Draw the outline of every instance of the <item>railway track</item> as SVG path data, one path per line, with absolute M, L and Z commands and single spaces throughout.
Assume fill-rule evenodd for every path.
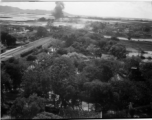
M 2 54 L 1 55 L 1 61 L 4 61 L 10 58 L 10 57 L 14 57 L 21 54 L 25 52 L 33 49 L 41 45 L 43 45 L 49 43 L 54 40 L 56 40 L 54 38 L 50 37 L 45 37 L 47 38 L 42 38 L 33 42 L 30 43 L 23 46 L 21 46 L 18 48 L 11 51 L 6 52 Z

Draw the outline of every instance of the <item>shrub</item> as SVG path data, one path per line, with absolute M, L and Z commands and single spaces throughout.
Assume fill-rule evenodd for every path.
M 127 116 L 126 112 L 120 111 L 117 112 L 112 114 L 113 113 L 109 113 L 103 114 L 103 117 L 104 119 L 107 118 L 105 119 L 110 118 L 127 118 Z
M 98 113 L 91 111 L 87 111 L 75 110 L 67 109 L 63 109 L 61 113 L 60 111 L 60 116 L 63 116 L 63 118 L 93 118 L 93 117 L 97 118 L 98 117 Z
M 63 118 L 57 115 L 52 114 L 54 113 L 43 112 L 38 114 L 32 119 L 61 119 Z

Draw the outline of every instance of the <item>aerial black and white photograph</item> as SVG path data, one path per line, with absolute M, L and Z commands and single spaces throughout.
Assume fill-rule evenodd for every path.
M 0 47 L 1 51 L 0 55 L 1 97 L 1 119 L 81 119 L 85 118 L 111 119 L 117 119 L 152 118 L 152 1 L 92 1 L 63 1 L 35 0 L 28 2 L 30 0 L 0 0 Z

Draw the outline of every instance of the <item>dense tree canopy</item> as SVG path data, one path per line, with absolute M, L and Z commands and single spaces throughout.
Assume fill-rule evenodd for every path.
M 96 105 L 98 104 L 102 105 L 102 108 L 101 108 L 104 112 L 107 108 L 107 105 L 108 107 L 110 103 L 111 105 L 112 97 L 112 91 L 109 83 L 105 83 L 98 80 L 95 80 L 91 82 L 86 82 L 84 85 L 85 89 L 86 87 L 87 93 L 91 99 L 90 100 L 91 103 L 95 103 L 95 108 L 96 107 L 97 107 Z
M 83 106 L 82 103 L 93 104 L 91 108 L 95 108 L 95 112 L 99 112 L 102 110 L 104 114 L 109 111 L 117 112 L 118 111 L 123 112 L 124 115 L 129 103 L 132 102 L 134 107 L 138 107 L 150 104 L 152 100 L 152 63 L 145 63 L 138 57 L 126 57 L 127 52 L 123 42 L 114 37 L 104 38 L 102 33 L 110 34 L 109 28 L 110 30 L 114 30 L 113 25 L 109 25 L 108 23 L 103 24 L 99 22 L 96 24 L 92 24 L 93 29 L 91 32 L 85 29 L 76 29 L 68 27 L 51 27 L 51 32 L 48 34 L 47 30 L 43 27 L 39 27 L 37 33 L 38 37 L 43 37 L 50 34 L 54 38 L 48 48 L 43 49 L 39 48 L 39 52 L 32 53 L 29 57 L 23 57 L 18 60 L 14 58 L 9 59 L 8 61 L 2 62 L 1 80 L 2 86 L 2 108 L 8 108 L 5 101 L 14 103 L 10 111 L 12 117 L 30 119 L 34 117 L 34 119 L 39 118 L 61 118 L 45 112 L 44 108 L 46 103 L 52 109 L 56 109 L 60 110 L 60 115 L 63 111 L 62 117 L 64 117 L 65 110 L 69 110 L 68 116 L 72 115 L 70 111 L 78 110 L 80 117 L 84 111 L 81 111 Z M 56 10 L 59 6 L 63 8 L 62 2 L 57 2 Z M 13 99 L 9 100 L 15 93 L 15 97 Z M 61 14 L 55 18 L 59 18 L 63 15 Z M 60 7 L 60 13 L 63 12 Z M 119 26 L 116 23 L 114 27 Z M 143 109 L 142 113 L 146 113 Z M 91 113 L 93 111 L 87 111 Z
M 10 86 L 12 85 L 11 82 L 12 82 L 8 73 L 4 72 L 6 71 L 2 69 L 1 74 L 1 89 L 3 94 L 3 91 L 11 90 L 12 87 Z
M 56 58 L 53 64 L 50 68 L 51 81 L 52 87 L 52 88 L 55 93 L 56 94 L 60 95 L 60 97 L 63 105 L 65 102 L 66 89 L 67 89 L 69 88 L 66 88 L 74 82 L 75 71 L 74 66 L 75 65 L 73 65 L 71 60 L 67 57 L 58 57 L 60 58 Z M 65 107 L 67 106 L 65 105 L 64 105 Z
M 49 73 L 40 68 L 36 68 L 38 69 L 30 70 L 24 74 L 23 78 L 21 79 L 23 80 L 22 84 L 23 90 L 24 88 L 23 96 L 27 97 L 34 93 L 35 93 L 39 96 L 44 97 L 48 97 L 48 93 L 51 89 L 51 79 L 49 77 Z
M 2 30 L 1 35 L 1 40 L 2 44 L 6 45 L 7 46 L 12 46 L 16 44 L 16 38 L 15 37 L 11 35 L 6 32 L 3 32 Z
M 47 29 L 43 27 L 38 27 L 37 30 L 36 36 L 41 37 L 43 37 L 47 35 L 48 33 Z
M 114 64 L 113 66 L 111 65 L 110 67 L 110 61 L 105 61 L 107 62 L 100 60 L 99 62 L 97 59 L 93 65 L 89 65 L 84 68 L 83 71 L 86 77 L 91 81 L 95 80 L 96 79 L 97 79 L 104 82 L 108 82 L 110 79 L 111 78 L 112 78 L 114 74 L 112 70 L 112 67 L 114 67 Z M 108 64 L 109 62 L 109 66 Z
M 119 59 L 127 57 L 126 56 L 126 51 L 125 46 L 117 45 L 115 45 L 111 47 L 110 52 L 110 53 Z
M 22 81 L 23 80 L 21 80 L 25 70 L 25 67 L 21 64 L 16 61 L 17 62 L 14 61 L 13 63 L 7 62 L 6 63 L 4 70 L 5 68 L 5 70 L 9 75 L 12 82 L 12 86 L 14 90 L 18 88 L 19 86 L 20 88 L 20 85 Z
M 20 97 L 15 100 L 12 107 L 11 108 L 11 116 L 16 118 L 19 119 L 31 119 L 39 113 L 44 111 L 45 109 L 45 100 L 43 98 L 39 97 L 35 94 L 32 95 L 28 98 L 24 98 L 24 97 L 22 98 Z

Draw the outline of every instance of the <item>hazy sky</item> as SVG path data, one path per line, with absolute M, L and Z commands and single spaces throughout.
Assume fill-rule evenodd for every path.
M 79 15 L 99 16 L 104 17 L 123 17 L 140 18 L 147 18 L 152 19 L 152 2 L 149 1 L 145 2 L 135 1 L 137 2 L 129 2 L 125 1 L 127 2 L 64 2 L 65 6 L 65 7 L 64 11 L 72 14 Z M 38 9 L 49 10 L 53 10 L 55 6 L 55 2 L 1 2 L 0 5 L 5 5 L 9 6 L 18 7 L 24 9 Z

